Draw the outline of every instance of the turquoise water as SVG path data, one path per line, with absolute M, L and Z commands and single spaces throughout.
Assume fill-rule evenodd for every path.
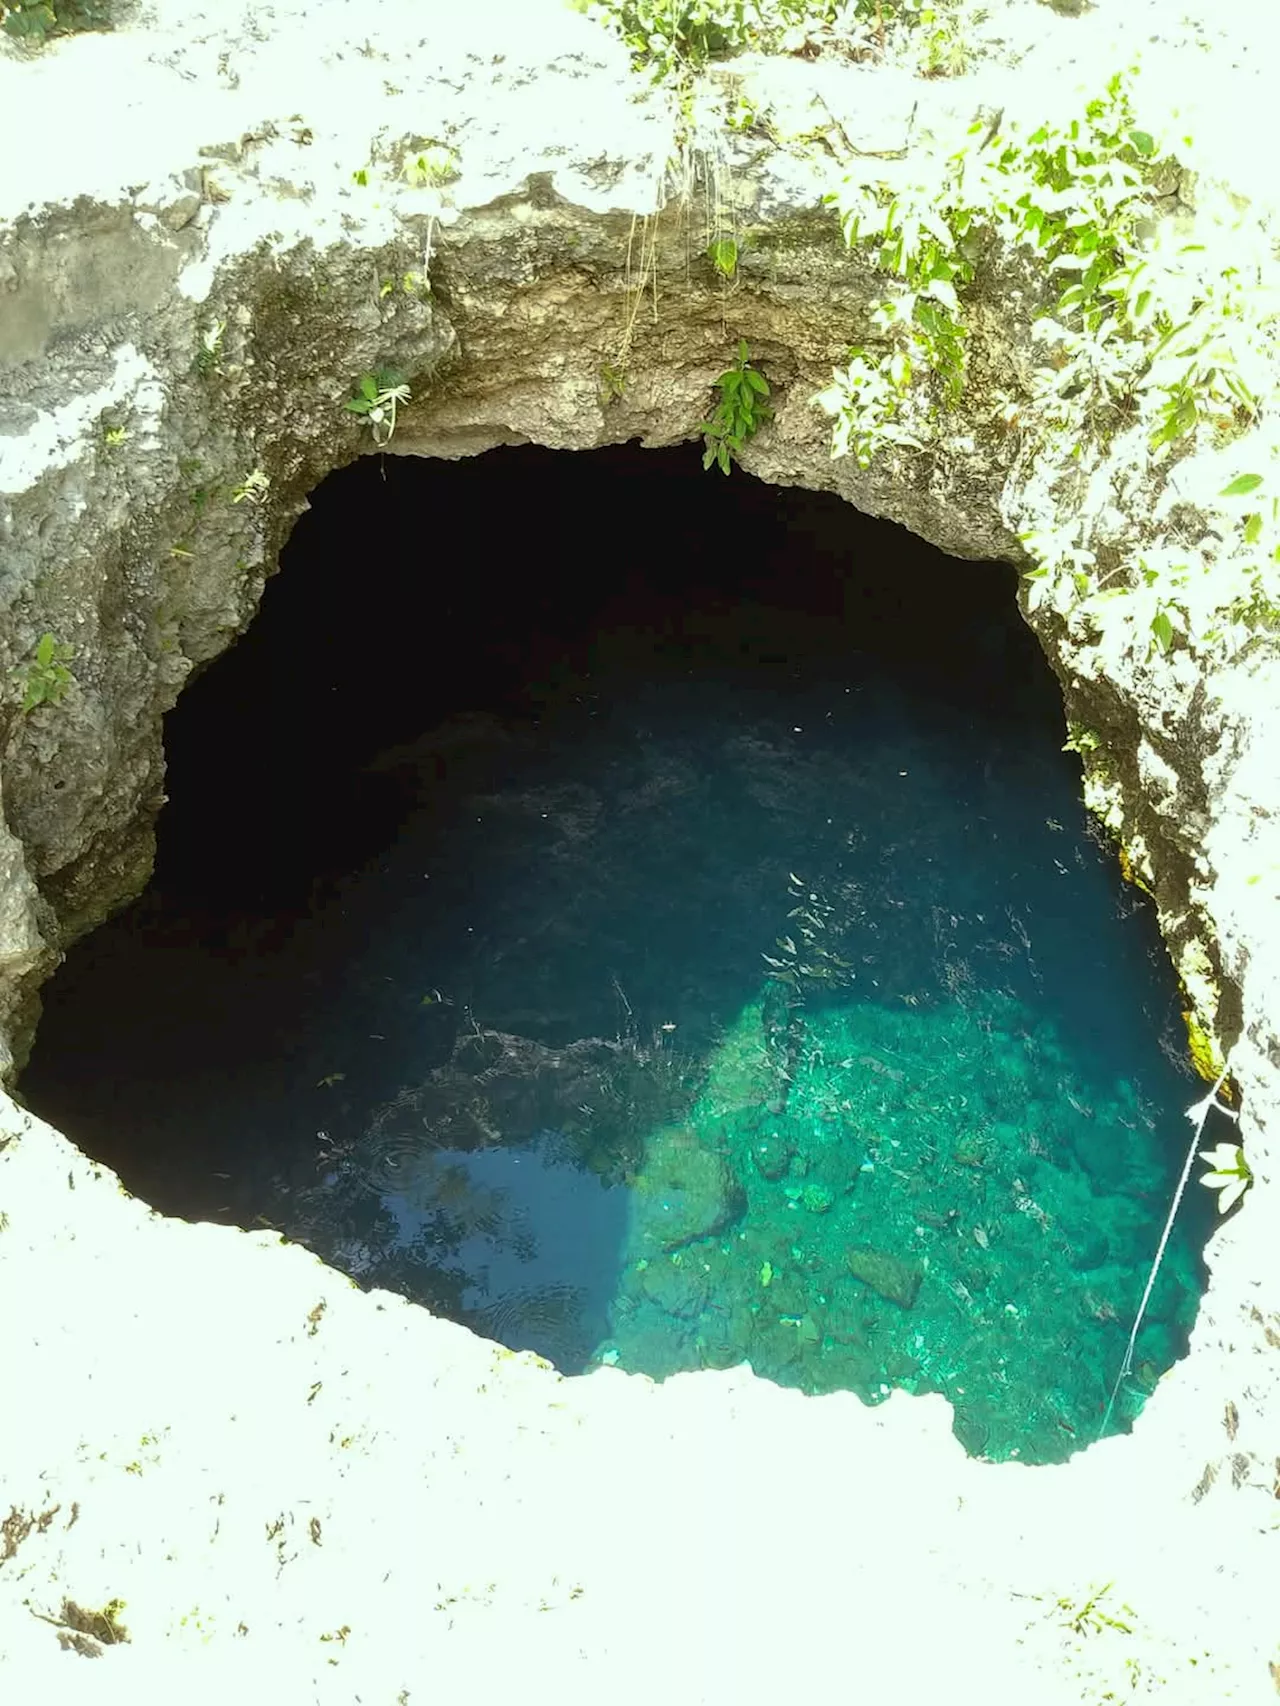
M 431 475 L 462 502 L 505 469 L 505 498 L 615 516 L 643 479 L 677 549 L 658 561 L 640 536 L 589 601 L 531 580 L 501 619 L 480 585 L 405 589 L 395 574 L 395 502 L 422 505 L 408 470 L 389 468 L 388 620 L 397 642 L 449 611 L 448 639 L 377 678 L 338 646 L 341 575 L 322 560 L 359 470 L 319 494 L 249 639 L 190 693 L 172 730 L 170 795 L 156 885 L 137 907 L 79 948 L 54 984 L 25 1094 L 169 1212 L 280 1226 L 367 1284 L 390 1286 L 573 1373 L 604 1362 L 655 1376 L 749 1361 L 759 1375 L 815 1393 L 847 1387 L 874 1404 L 895 1387 L 946 1394 L 971 1453 L 1059 1460 L 1097 1436 L 1182 1160 L 1192 1097 L 1172 980 L 1147 913 L 1084 816 L 1051 681 L 1012 607 L 1011 575 L 945 560 L 824 500 L 690 478 L 684 461 L 621 451 L 601 460 L 521 453 Z M 1199 1256 L 1212 1204 L 1190 1201 L 1172 1239 L 1111 1425 L 1124 1429 L 1185 1344 L 1204 1278 Z M 587 525 L 565 560 L 565 588 L 580 586 Z M 712 543 L 749 541 L 745 569 Z

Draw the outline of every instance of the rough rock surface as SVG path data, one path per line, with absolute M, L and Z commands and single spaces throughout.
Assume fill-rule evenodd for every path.
M 850 1247 L 845 1254 L 850 1273 L 880 1295 L 904 1309 L 910 1309 L 916 1301 L 923 1275 L 919 1265 L 871 1247 Z
M 646 1255 L 656 1250 L 668 1251 L 721 1231 L 745 1209 L 745 1193 L 725 1158 L 702 1147 L 696 1134 L 681 1127 L 655 1133 L 646 1144 L 643 1168 L 636 1178 L 635 1219 L 631 1237 L 637 1252 Z
M 1280 1101 L 1276 672 L 1256 656 L 1212 673 L 1190 650 L 1150 659 L 1122 624 L 1085 638 L 1051 616 L 1036 621 L 1072 721 L 1099 734 L 1088 785 L 1154 890 L 1169 947 L 1203 1019 L 1233 1050 L 1254 1191 L 1210 1250 L 1211 1280 L 1188 1358 L 1168 1376 L 1131 1435 L 1036 1472 L 965 1460 L 941 1399 L 806 1399 L 735 1373 L 651 1383 L 606 1369 L 570 1382 L 384 1295 L 364 1296 L 297 1248 L 154 1217 L 49 1130 L 7 1105 L 0 1163 L 0 1679 L 6 1698 L 52 1701 L 88 1686 L 57 1625 L 119 1597 L 131 1638 L 92 1667 L 97 1699 L 416 1699 L 508 1699 L 514 1673 L 534 1698 L 640 1700 L 680 1679 L 682 1699 L 755 1701 L 849 1687 L 890 1698 L 1068 1701 L 1135 1687 L 1173 1699 L 1273 1699 L 1276 1430 L 1280 1414 L 1280 1280 L 1275 1128 Z M 691 438 L 740 335 L 773 381 L 778 418 L 743 457 L 762 479 L 830 489 L 966 558 L 1019 558 L 1018 531 L 1056 519 L 1058 478 L 986 428 L 982 390 L 1023 366 L 1037 281 L 1011 264 L 976 329 L 978 385 L 926 444 L 859 468 L 827 457 L 827 424 L 811 405 L 881 287 L 845 251 L 821 199 L 837 163 L 933 146 L 989 107 L 1036 122 L 1141 53 L 1145 90 L 1194 137 L 1171 215 L 1212 243 L 1243 227 L 1269 266 L 1277 109 L 1265 82 L 1268 9 L 1105 0 L 1075 19 L 1023 0 L 990 10 L 970 76 L 922 81 L 908 65 L 743 61 L 730 74 L 776 112 L 778 139 L 764 148 L 723 127 L 716 74 L 682 149 L 683 117 L 598 27 L 546 0 L 450 6 L 287 0 L 234 17 L 190 0 L 156 0 L 116 34 L 0 56 L 0 674 L 12 683 L 0 714 L 0 1019 L 6 1065 L 28 1040 L 39 982 L 62 949 L 145 883 L 163 784 L 160 720 L 188 677 L 242 631 L 310 488 L 371 444 L 369 426 L 343 408 L 364 372 L 396 367 L 412 384 L 390 451 L 453 457 L 523 440 L 564 448 Z M 1122 442 L 1102 476 L 1116 549 L 1160 539 L 1183 522 L 1198 469 L 1166 488 Z M 66 697 L 22 715 L 21 684 L 44 633 L 72 649 Z M 1082 1633 L 1060 1609 L 1112 1579 L 1135 1631 Z M 703 254 L 726 206 L 748 240 L 731 290 Z M 415 157 L 447 149 L 448 170 L 411 183 Z

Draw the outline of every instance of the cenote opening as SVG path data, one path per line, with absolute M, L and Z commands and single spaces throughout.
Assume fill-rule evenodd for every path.
M 1012 569 L 951 560 L 833 500 L 707 473 L 693 447 L 573 455 L 509 449 L 455 465 L 376 457 L 332 476 L 315 492 L 249 634 L 188 689 L 167 723 L 169 778 L 154 884 L 136 905 L 76 948 L 50 986 L 24 1096 L 147 1200 L 171 1215 L 280 1228 L 365 1284 L 389 1287 L 572 1374 L 604 1362 L 652 1375 L 739 1364 L 810 1393 L 849 1388 L 873 1404 L 895 1387 L 948 1396 L 964 1446 L 995 1459 L 1058 1460 L 1096 1439 L 1180 1169 L 1193 1096 L 1174 981 L 1151 916 L 1084 813 L 1055 681 L 1015 610 Z M 1200 1292 L 1210 1193 L 1192 1192 L 1179 1217 L 1111 1424 L 1126 1429 L 1160 1375 L 1183 1353 Z

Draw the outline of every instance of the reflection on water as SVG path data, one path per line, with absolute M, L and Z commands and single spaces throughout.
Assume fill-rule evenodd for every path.
M 427 1151 L 387 1200 L 403 1243 L 412 1244 L 428 1229 L 436 1258 L 443 1244 L 467 1279 L 458 1301 L 469 1326 L 514 1348 L 533 1350 L 559 1367 L 581 1368 L 607 1330 L 612 1275 L 617 1269 L 625 1234 L 625 1193 L 586 1172 L 573 1149 L 556 1133 L 538 1133 L 524 1149 L 494 1148 L 478 1152 Z M 441 1238 L 439 1224 L 442 1215 L 452 1223 Z

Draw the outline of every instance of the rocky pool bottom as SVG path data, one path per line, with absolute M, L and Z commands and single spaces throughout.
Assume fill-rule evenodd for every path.
M 534 1348 L 571 1373 L 603 1362 L 652 1376 L 749 1362 L 756 1373 L 812 1393 L 849 1389 L 874 1404 L 895 1388 L 944 1394 L 955 1407 L 957 1436 L 974 1455 L 1055 1462 L 1098 1437 L 1168 1201 L 1169 1165 L 1153 1110 L 1131 1083 L 1118 1080 L 1106 1101 L 1084 1087 L 1052 1026 L 999 995 L 898 1016 L 876 1006 L 832 1006 L 778 1032 L 769 995 L 743 1010 L 694 1088 L 687 1063 L 663 1046 L 589 1041 L 554 1050 L 494 1032 L 472 1033 L 448 1067 L 383 1110 L 364 1138 L 339 1155 L 297 1219 L 309 1242 L 365 1281 L 415 1289 L 438 1306 L 453 1277 L 449 1312 L 515 1348 Z M 1201 1288 L 1194 1241 L 1176 1237 L 1162 1266 L 1110 1426 L 1122 1430 L 1185 1346 Z M 560 1113 L 514 1146 L 499 1134 Z M 424 1129 L 441 1134 L 445 1147 L 423 1146 Z M 614 1135 L 601 1143 L 602 1110 Z

